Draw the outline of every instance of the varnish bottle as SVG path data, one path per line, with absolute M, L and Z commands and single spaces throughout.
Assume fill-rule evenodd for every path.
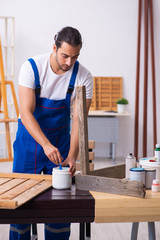
M 126 162 L 125 173 L 125 178 L 128 179 L 129 179 L 130 175 L 130 170 L 131 168 L 135 168 L 136 166 L 136 159 L 131 152 L 126 158 Z
M 159 161 L 160 161 L 160 144 L 156 144 L 155 154 L 155 158 Z

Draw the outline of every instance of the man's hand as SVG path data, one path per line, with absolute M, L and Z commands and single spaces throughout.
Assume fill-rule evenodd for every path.
M 63 163 L 62 164 L 63 168 L 64 166 L 68 166 L 68 164 L 70 168 L 69 169 L 70 176 L 73 177 L 76 171 L 76 163 L 75 159 L 71 158 L 72 157 L 67 157 Z
M 43 149 L 45 154 L 49 159 L 51 161 L 57 165 L 62 164 L 62 161 L 63 159 L 58 149 L 59 148 L 54 147 L 51 143 L 48 144 L 43 146 Z

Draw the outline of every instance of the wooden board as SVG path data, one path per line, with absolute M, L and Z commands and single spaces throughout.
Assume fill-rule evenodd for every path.
M 98 223 L 130 222 L 147 222 L 160 221 L 160 192 L 152 192 L 151 190 L 147 190 L 145 198 L 138 198 L 132 197 L 113 194 L 108 193 L 92 192 L 94 191 L 89 192 L 91 193 L 95 200 L 95 222 Z
M 94 83 L 93 92 L 92 104 L 91 105 L 90 110 L 98 110 L 113 111 L 117 110 L 117 106 L 116 101 L 120 98 L 122 97 L 123 91 L 122 93 L 123 88 L 122 81 L 122 77 L 94 77 L 93 79 Z
M 3 209 L 14 209 L 20 206 L 33 198 L 52 186 L 52 176 L 50 175 L 29 174 L 16 173 L 0 173 L 0 208 Z
M 145 196 L 145 189 L 143 183 L 138 181 L 132 181 L 125 179 L 120 179 L 104 177 L 88 175 L 77 175 L 75 176 L 76 188 L 82 190 L 87 190 L 101 192 L 113 193 L 123 195 L 137 197 L 144 198 Z

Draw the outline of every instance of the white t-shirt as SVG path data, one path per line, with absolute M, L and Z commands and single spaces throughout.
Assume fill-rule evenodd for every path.
M 40 97 L 56 100 L 65 99 L 69 84 L 73 69 L 73 67 L 62 75 L 58 75 L 53 72 L 50 65 L 50 57 L 51 53 L 46 53 L 48 54 L 41 55 L 34 57 L 33 58 L 36 63 L 38 70 L 40 79 L 41 91 Z M 80 64 L 79 63 L 79 67 L 76 79 L 74 90 L 71 97 L 71 102 L 72 104 L 74 100 L 76 95 L 76 86 L 80 86 L 84 85 L 86 88 L 86 98 L 88 99 L 92 99 L 93 89 L 93 79 L 91 74 L 85 67 Z M 20 71 L 19 78 L 19 85 L 34 89 L 35 89 L 35 80 L 33 70 L 29 61 L 26 61 L 22 66 Z

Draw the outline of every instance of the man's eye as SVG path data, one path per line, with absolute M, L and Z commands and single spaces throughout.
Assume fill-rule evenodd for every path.
M 61 55 L 65 58 L 68 58 L 68 56 L 66 55 Z

